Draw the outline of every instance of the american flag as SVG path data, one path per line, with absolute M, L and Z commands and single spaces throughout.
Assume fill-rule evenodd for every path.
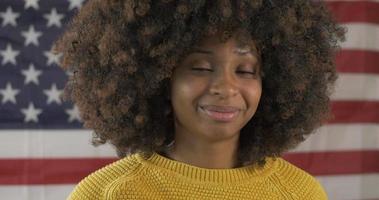
M 115 160 L 116 156 L 112 147 L 106 145 L 95 148 L 90 145 L 91 130 L 82 129 L 82 124 L 75 104 L 63 101 L 59 98 L 68 76 L 58 66 L 61 55 L 52 53 L 51 45 L 63 31 L 67 23 L 83 4 L 85 0 L 0 0 L 0 7 L 0 161 L 0 199 L 32 200 L 51 199 L 65 199 L 73 188 L 81 179 L 97 169 Z M 379 199 L 379 0 L 363 1 L 346 0 L 342 1 L 330 1 L 326 3 L 337 21 L 347 27 L 347 41 L 343 43 L 341 51 L 336 57 L 337 69 L 339 76 L 334 94 L 332 96 L 332 108 L 335 118 L 319 129 L 297 148 L 285 154 L 285 159 L 302 168 L 317 178 L 325 188 L 330 199 L 367 199 Z

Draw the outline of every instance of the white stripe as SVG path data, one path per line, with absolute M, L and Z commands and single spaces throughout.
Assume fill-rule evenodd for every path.
M 358 175 L 325 176 L 320 176 L 316 177 L 320 182 L 324 188 L 328 195 L 329 199 L 333 200 L 336 199 L 342 199 L 346 200 L 357 199 L 372 199 L 379 198 L 379 192 L 378 188 L 379 182 L 379 174 L 366 174 L 364 175 L 360 174 Z M 66 199 L 69 194 L 73 189 L 75 185 L 44 185 L 36 186 L 32 185 L 6 186 L 2 185 L 0 188 L 0 195 L 2 199 L 32 200 L 41 200 Z
M 8 186 L 0 185 L 0 193 L 1 199 L 8 200 L 62 200 L 67 198 L 70 193 L 73 189 L 75 185 L 34 185 L 22 185 Z
M 351 175 L 329 176 L 322 176 L 316 177 L 320 182 L 323 186 L 327 193 L 330 200 L 351 200 L 374 199 L 379 199 L 379 174 L 360 174 L 358 175 Z
M 52 157 L 56 158 L 63 157 L 116 157 L 116 153 L 110 145 L 102 145 L 98 147 L 92 146 L 90 142 L 92 132 L 89 130 L 0 130 L 0 158 L 31 158 L 42 157 L 47 158 Z
M 378 51 L 379 51 L 379 26 L 374 24 L 364 23 L 350 23 L 346 24 L 343 24 L 347 29 L 346 37 L 346 41 L 341 44 L 341 47 L 345 49 L 365 50 Z
M 296 148 L 289 152 L 303 152 L 332 151 L 355 150 L 379 150 L 379 124 L 332 124 L 326 125 L 318 129 Z
M 51 130 L 43 131 L 36 131 L 32 130 L 28 131 L 17 130 L 7 131 L 2 130 L 0 133 L 0 158 L 51 158 L 74 157 L 116 157 L 115 150 L 109 145 L 102 145 L 98 147 L 93 147 L 89 141 L 91 137 L 91 131 L 87 130 L 77 130 L 55 131 Z M 302 151 L 306 152 L 311 151 L 357 150 L 374 149 L 379 149 L 379 124 L 332 124 L 326 125 L 315 131 L 306 141 L 299 145 L 296 149 L 291 151 L 296 152 Z
M 373 74 L 348 73 L 347 73 L 339 73 L 339 77 L 336 82 L 335 93 L 332 94 L 331 99 L 334 100 L 354 100 L 375 101 L 379 101 L 379 75 Z

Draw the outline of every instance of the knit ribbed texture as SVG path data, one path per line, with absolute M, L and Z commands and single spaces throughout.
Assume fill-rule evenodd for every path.
M 261 168 L 254 167 L 253 165 L 237 168 L 229 169 L 206 169 L 169 159 L 159 154 L 155 153 L 150 156 L 140 153 L 136 153 L 113 163 L 95 172 L 80 182 L 71 194 L 68 199 L 77 200 L 90 200 L 111 199 L 124 200 L 154 199 L 158 200 L 163 199 L 208 199 L 206 200 L 217 199 L 233 200 L 242 199 L 269 200 L 273 199 L 310 200 L 326 200 L 327 196 L 319 182 L 307 173 L 284 160 L 280 158 L 274 159 L 268 158 L 265 166 Z

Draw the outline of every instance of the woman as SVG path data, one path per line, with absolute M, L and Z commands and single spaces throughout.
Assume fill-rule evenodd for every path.
M 72 100 L 78 105 L 85 127 L 94 130 L 94 144 L 112 143 L 116 148 L 121 159 L 101 169 L 81 181 L 71 194 L 68 199 L 328 199 L 325 191 L 315 178 L 282 159 L 280 155 L 298 144 L 330 117 L 329 96 L 337 76 L 333 60 L 338 41 L 343 40 L 344 30 L 331 19 L 322 2 L 302 0 L 290 1 L 274 0 L 260 1 L 228 0 L 210 1 L 198 0 L 190 1 L 156 0 L 93 0 L 86 3 L 69 26 L 66 32 L 56 43 L 56 50 L 64 53 L 62 68 L 74 72 L 65 89 L 65 97 Z

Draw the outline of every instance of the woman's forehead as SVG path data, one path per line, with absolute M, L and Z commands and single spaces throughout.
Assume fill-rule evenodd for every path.
M 223 47 L 227 46 L 232 52 L 243 55 L 241 54 L 251 53 L 255 56 L 258 56 L 259 54 L 256 46 L 254 40 L 251 39 L 245 36 L 246 37 L 241 38 L 239 34 L 233 34 L 230 38 L 225 41 L 221 41 L 220 39 L 221 35 L 217 34 L 216 35 L 210 36 L 204 38 L 198 43 L 192 47 L 191 46 L 190 52 L 207 52 L 212 53 L 212 50 L 222 46 Z

